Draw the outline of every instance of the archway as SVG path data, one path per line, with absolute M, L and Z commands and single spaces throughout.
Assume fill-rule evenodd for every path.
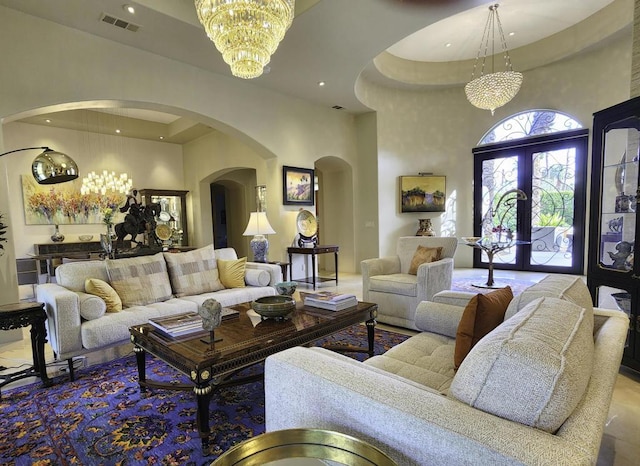
M 319 226 L 319 235 L 321 244 L 334 244 L 340 246 L 340 271 L 354 273 L 356 269 L 355 264 L 355 246 L 357 232 L 353 229 L 354 209 L 354 191 L 353 168 L 349 163 L 337 157 L 329 156 L 318 159 L 315 163 L 316 175 L 318 179 L 318 190 L 316 194 L 316 209 Z M 321 269 L 333 271 L 333 259 L 328 255 L 324 255 L 319 262 Z

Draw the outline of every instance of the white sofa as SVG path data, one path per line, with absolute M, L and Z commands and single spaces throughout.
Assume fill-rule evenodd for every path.
M 233 248 L 216 249 L 211 245 L 197 250 L 183 253 L 159 253 L 155 255 L 113 260 L 72 262 L 60 265 L 56 270 L 56 282 L 37 286 L 37 300 L 44 303 L 47 314 L 48 338 L 57 359 L 68 360 L 70 374 L 73 381 L 73 357 L 127 343 L 130 339 L 129 327 L 147 322 L 149 318 L 194 311 L 208 298 L 215 299 L 225 306 L 248 302 L 264 296 L 277 295 L 274 285 L 283 280 L 280 266 L 271 264 L 246 262 L 245 287 L 225 288 L 218 280 L 218 260 L 232 261 L 238 259 Z M 116 286 L 114 282 L 123 271 L 131 276 L 120 282 L 118 294 L 121 295 L 124 309 L 119 312 L 107 312 L 105 300 L 98 296 L 84 292 L 86 279 L 98 279 Z M 142 304 L 127 306 L 127 301 Z
M 605 423 L 629 325 L 627 315 L 618 311 L 593 308 L 586 287 L 580 278 L 550 275 L 511 300 L 503 323 L 477 342 L 455 372 L 453 361 L 457 324 L 472 293 L 444 292 L 417 307 L 416 324 L 421 332 L 386 352 L 363 363 L 321 348 L 293 348 L 267 358 L 265 371 L 266 431 L 294 428 L 316 428 L 334 430 L 368 441 L 388 454 L 400 465 L 524 464 L 547 465 L 587 465 L 596 463 Z

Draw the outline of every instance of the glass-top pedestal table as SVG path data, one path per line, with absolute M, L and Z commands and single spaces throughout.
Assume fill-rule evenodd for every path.
M 494 279 L 494 256 L 500 252 L 521 244 L 528 244 L 528 242 L 516 240 L 497 241 L 489 240 L 480 240 L 476 242 L 465 241 L 465 244 L 473 248 L 479 249 L 487 254 L 488 270 L 488 275 L 486 283 L 472 283 L 472 286 L 480 288 L 503 288 L 508 285 L 504 284 L 496 283 Z

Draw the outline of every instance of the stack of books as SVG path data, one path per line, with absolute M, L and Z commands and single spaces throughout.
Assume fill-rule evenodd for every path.
M 154 318 L 149 319 L 149 323 L 168 335 L 174 337 L 181 336 L 198 331 L 203 331 L 201 316 L 195 312 L 188 312 L 170 316 Z
M 149 319 L 149 323 L 171 337 L 177 337 L 204 330 L 202 324 L 202 318 L 197 312 L 187 312 L 170 316 Z M 239 311 L 226 307 L 222 309 L 222 321 L 227 319 L 239 316 Z
M 304 293 L 303 300 L 304 305 L 333 311 L 337 311 L 356 306 L 358 303 L 356 296 L 352 294 L 343 294 L 327 291 L 313 294 Z

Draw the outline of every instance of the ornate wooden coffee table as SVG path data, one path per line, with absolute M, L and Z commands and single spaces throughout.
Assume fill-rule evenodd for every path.
M 209 402 L 214 390 L 225 386 L 236 385 L 260 379 L 262 374 L 243 378 L 233 377 L 238 371 L 263 361 L 270 355 L 289 348 L 308 344 L 364 321 L 367 326 L 368 345 L 367 349 L 356 347 L 331 347 L 335 350 L 366 352 L 373 357 L 374 330 L 377 313 L 377 304 L 360 302 L 357 306 L 337 312 L 308 307 L 299 303 L 295 311 L 285 320 L 262 319 L 250 311 L 250 302 L 231 307 L 241 312 L 237 318 L 226 320 L 215 331 L 216 343 L 206 343 L 208 332 L 204 331 L 177 338 L 168 337 L 151 325 L 146 324 L 129 328 L 136 354 L 141 392 L 148 387 L 157 387 L 174 390 L 194 390 L 197 400 L 197 423 L 204 453 L 208 453 L 210 428 L 208 422 Z M 146 379 L 146 352 L 164 361 L 189 377 L 192 385 L 167 384 Z

